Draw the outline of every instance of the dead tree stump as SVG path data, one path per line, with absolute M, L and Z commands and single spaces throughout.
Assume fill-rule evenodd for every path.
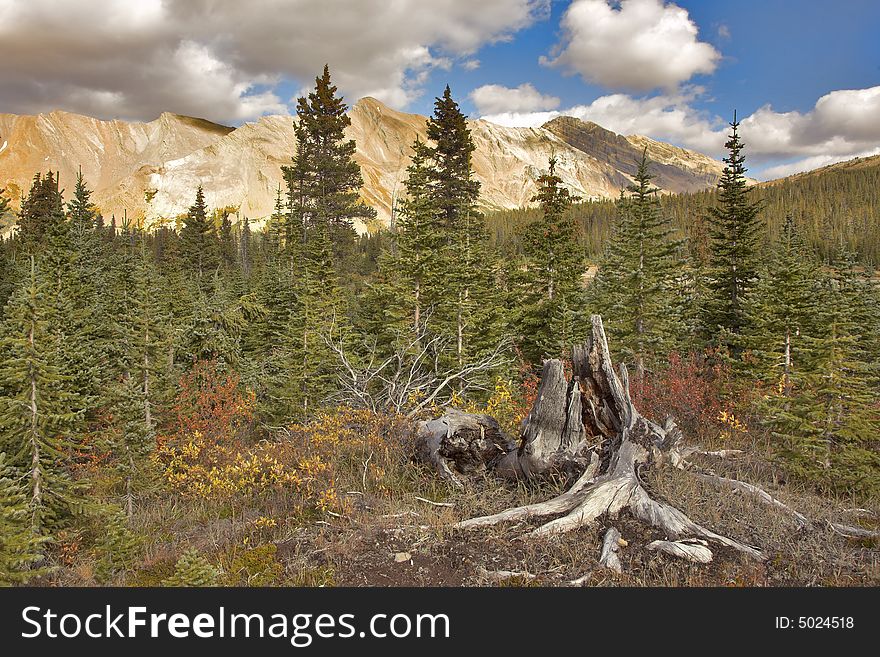
M 503 432 L 495 419 L 490 416 L 465 413 L 458 409 L 450 408 L 440 418 L 420 423 L 417 434 L 416 445 L 416 458 L 423 462 L 432 464 L 439 473 L 457 487 L 462 487 L 462 482 L 456 474 L 470 474 L 482 471 L 493 466 L 513 448 L 510 440 Z
M 652 498 L 643 485 L 642 477 L 649 469 L 667 464 L 679 465 L 684 461 L 680 449 L 681 433 L 670 419 L 662 427 L 642 416 L 634 406 L 630 396 L 627 370 L 623 364 L 615 372 L 601 318 L 593 315 L 591 336 L 585 344 L 573 349 L 573 374 L 571 382 L 566 385 L 559 360 L 546 363 L 538 400 L 530 416 L 514 463 L 525 474 L 541 471 L 542 464 L 573 457 L 577 452 L 575 444 L 595 447 L 596 460 L 566 492 L 546 502 L 506 510 L 494 515 L 475 518 L 458 523 L 457 528 L 471 529 L 508 521 L 558 516 L 533 530 L 533 536 L 547 536 L 569 531 L 593 523 L 602 516 L 615 517 L 623 511 L 660 530 L 669 542 L 704 539 L 729 547 L 755 558 L 763 558 L 759 549 L 713 532 L 697 524 L 677 508 Z M 701 550 L 700 561 L 708 556 Z M 505 460 L 514 460 L 512 453 Z

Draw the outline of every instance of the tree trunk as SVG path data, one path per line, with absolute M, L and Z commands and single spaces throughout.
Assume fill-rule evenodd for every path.
M 573 376 L 570 382 L 566 382 L 563 364 L 559 360 L 554 359 L 545 362 L 536 401 L 524 424 L 517 449 L 512 451 L 499 462 L 497 472 L 503 476 L 516 479 L 528 479 L 554 472 L 562 472 L 572 477 L 579 475 L 588 463 L 587 453 L 589 446 L 582 418 L 583 413 L 582 396 L 578 376 Z

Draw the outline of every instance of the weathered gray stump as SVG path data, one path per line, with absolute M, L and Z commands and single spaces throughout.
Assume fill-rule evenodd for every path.
M 509 509 L 493 515 L 466 520 L 457 524 L 462 530 L 488 526 L 501 522 L 558 516 L 533 530 L 534 536 L 547 536 L 569 531 L 592 523 L 602 516 L 615 517 L 624 511 L 661 531 L 669 543 L 686 539 L 706 539 L 760 559 L 763 555 L 755 548 L 718 534 L 697 524 L 676 508 L 652 498 L 642 484 L 642 472 L 665 463 L 682 463 L 681 433 L 670 419 L 662 426 L 643 417 L 634 406 L 630 396 L 627 370 L 622 363 L 617 372 L 613 366 L 601 318 L 595 315 L 591 319 L 593 332 L 586 344 L 573 350 L 573 375 L 571 383 L 565 385 L 561 363 L 552 360 L 545 365 L 541 391 L 530 416 L 515 460 L 522 472 L 531 472 L 533 458 L 538 464 L 551 463 L 556 459 L 574 457 L 578 452 L 573 443 L 596 446 L 596 457 L 576 482 L 564 493 L 546 502 Z M 680 556 L 692 556 L 689 550 L 676 550 Z M 609 539 L 605 552 L 615 547 Z M 701 549 L 700 560 L 706 559 Z
M 511 441 L 503 432 L 495 419 L 490 416 L 470 414 L 451 407 L 440 418 L 420 423 L 418 430 L 416 444 L 416 458 L 421 461 L 432 464 L 441 475 L 460 488 L 463 484 L 457 474 L 472 474 L 493 467 L 495 463 L 512 449 Z
M 562 473 L 571 477 L 580 475 L 589 463 L 588 453 L 590 446 L 582 419 L 582 398 L 578 376 L 566 382 L 563 363 L 554 359 L 545 362 L 535 404 L 525 421 L 517 447 L 498 462 L 496 471 L 499 475 L 516 479 L 531 479 L 551 473 Z

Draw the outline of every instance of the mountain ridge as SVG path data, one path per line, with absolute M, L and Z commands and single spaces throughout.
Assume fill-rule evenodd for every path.
M 127 212 L 150 223 L 185 213 L 200 183 L 210 207 L 234 207 L 254 221 L 272 214 L 277 186 L 283 182 L 281 166 L 288 163 L 296 148 L 293 117 L 284 115 L 265 116 L 235 128 L 196 118 L 165 112 L 151 122 L 106 121 L 62 111 L 33 115 L 0 114 L 0 145 L 6 140 L 8 146 L 0 152 L 0 186 L 15 203 L 27 191 L 34 173 L 59 170 L 62 186 L 71 190 L 78 166 L 94 192 L 93 200 L 107 217 Z M 473 157 L 475 176 L 481 183 L 481 208 L 489 210 L 528 206 L 537 189 L 535 183 L 552 155 L 564 184 L 578 198 L 613 198 L 630 183 L 643 147 L 655 161 L 656 183 L 665 192 L 691 191 L 715 185 L 723 165 L 707 156 L 644 137 L 618 135 L 596 124 L 561 116 L 539 128 L 510 128 L 479 119 L 468 120 L 476 148 Z M 352 122 L 345 135 L 358 143 L 355 156 L 364 177 L 361 200 L 377 210 L 379 222 L 387 224 L 396 201 L 401 196 L 415 138 L 426 139 L 427 117 L 395 110 L 368 96 L 356 102 L 348 111 Z

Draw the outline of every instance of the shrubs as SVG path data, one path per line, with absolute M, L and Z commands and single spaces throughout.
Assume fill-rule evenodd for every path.
M 722 390 L 727 374 L 721 366 L 708 366 L 702 354 L 690 353 L 683 356 L 672 352 L 668 357 L 666 366 L 659 371 L 649 372 L 640 380 L 633 378 L 631 382 L 631 392 L 634 404 L 646 417 L 661 423 L 668 414 L 673 417 L 688 439 L 700 442 L 707 442 L 715 439 L 719 430 L 718 422 L 726 409 L 722 401 Z
M 172 576 L 162 581 L 162 586 L 171 587 L 186 587 L 217 586 L 221 572 L 213 566 L 195 549 L 190 549 L 181 556 L 176 565 Z
M 141 539 L 130 530 L 125 512 L 118 508 L 111 508 L 100 517 L 101 525 L 101 530 L 98 535 L 95 547 L 96 560 L 94 574 L 99 583 L 107 585 L 116 573 L 127 571 L 133 565 Z

